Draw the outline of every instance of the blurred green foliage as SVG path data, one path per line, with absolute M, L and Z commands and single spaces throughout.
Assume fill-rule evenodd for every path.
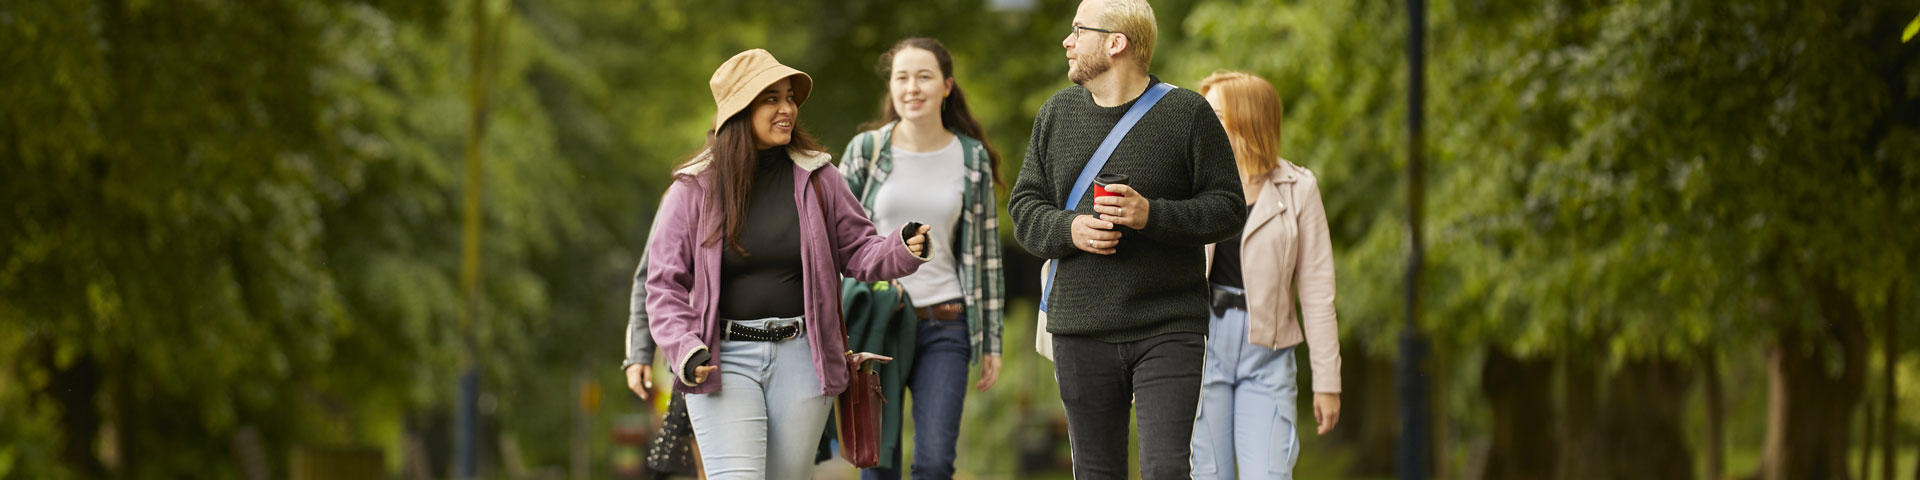
M 1794 443 L 1801 434 L 1828 445 L 1847 445 L 1860 399 L 1896 386 L 1864 382 L 1869 352 L 1914 342 L 1916 245 L 1920 236 L 1907 219 L 1920 217 L 1920 164 L 1913 161 L 1920 144 L 1920 50 L 1898 42 L 1902 19 L 1920 7 L 1914 2 L 1524 2 L 1465 0 L 1430 2 L 1426 118 L 1428 178 L 1424 330 L 1438 341 L 1439 407 L 1453 421 L 1447 470 L 1477 476 L 1474 458 L 1509 459 L 1534 453 L 1501 450 L 1498 428 L 1505 406 L 1482 391 L 1536 382 L 1552 420 L 1539 441 L 1574 438 L 1582 420 L 1658 423 L 1686 397 L 1610 400 L 1645 385 L 1689 386 L 1723 381 L 1701 365 L 1729 361 L 1727 375 L 1764 375 L 1769 351 L 1783 368 L 1769 378 L 1787 397 L 1726 397 L 1783 409 L 1788 436 L 1786 477 L 1845 476 L 1839 449 Z M 1404 318 L 1406 106 L 1405 12 L 1398 3 L 1286 2 L 1206 2 L 1182 22 L 1194 41 L 1169 61 L 1174 78 L 1194 78 L 1214 68 L 1248 69 L 1273 80 L 1288 104 L 1284 156 L 1319 173 L 1338 248 L 1343 343 L 1391 359 Z M 1480 378 L 1493 357 L 1517 359 L 1534 373 L 1518 378 Z M 1595 464 L 1575 468 L 1572 475 L 1639 476 Z M 1601 428 L 1602 443 L 1634 443 Z M 1602 449 L 1598 458 L 1624 458 L 1628 452 Z M 1894 339 L 1884 333 L 1898 321 L 1906 324 Z M 1594 451 L 1562 452 L 1569 463 Z M 1757 425 L 1767 420 L 1754 414 L 1737 419 Z M 1641 448 L 1688 447 L 1654 441 Z M 1759 448 L 1751 436 L 1740 447 Z
M 443 448 L 462 350 L 457 272 L 473 3 L 445 1 L 268 0 L 244 5 L 176 0 L 0 1 L 0 339 L 0 477 L 238 477 L 256 458 L 240 446 L 257 437 L 270 472 L 283 472 L 289 449 L 312 445 L 380 445 L 394 467 Z M 1884 344 L 1904 353 L 1920 341 L 1914 315 L 1919 214 L 1920 50 L 1898 39 L 1917 2 L 1453 1 L 1431 2 L 1428 43 L 1428 266 L 1424 329 L 1436 337 L 1448 472 L 1485 473 L 1510 404 L 1489 397 L 1481 366 L 1503 359 L 1544 366 L 1558 422 L 1636 405 L 1579 402 L 1676 374 L 1682 387 L 1714 381 L 1697 364 L 1726 362 L 1738 456 L 1752 458 L 1764 420 L 1767 351 L 1815 372 L 1818 382 L 1788 384 L 1831 402 L 1795 412 L 1836 424 L 1822 440 L 1849 443 L 1859 400 L 1892 388 L 1907 405 L 1920 400 L 1912 374 L 1886 386 L 1865 380 Z M 484 138 L 482 303 L 477 330 L 490 433 L 520 438 L 526 465 L 566 464 L 580 376 L 623 398 L 618 366 L 629 276 L 669 169 L 700 146 L 712 108 L 706 80 L 732 53 L 761 46 L 817 79 L 802 121 L 834 153 L 879 109 L 878 55 L 903 36 L 935 36 L 953 51 L 959 82 L 1014 179 L 1035 110 L 1066 82 L 1059 43 L 1075 2 L 1046 0 L 1021 10 L 979 0 L 788 2 L 732 0 L 491 0 L 477 3 L 501 23 L 487 45 L 490 113 Z M 1406 16 L 1399 2 L 1176 0 L 1154 2 L 1162 31 L 1155 72 L 1186 87 L 1218 68 L 1250 71 L 1274 81 L 1288 107 L 1282 155 L 1318 173 L 1335 233 L 1348 370 L 1347 418 L 1321 451 L 1365 474 L 1389 468 L 1378 442 L 1394 435 L 1389 370 L 1403 316 Z M 1015 301 L 1000 386 L 969 398 L 961 470 L 984 476 L 1034 476 L 1019 451 L 1065 453 L 1050 432 L 1060 411 L 1049 364 L 1032 355 L 1029 304 Z M 1032 286 L 1030 266 L 1007 241 L 1013 292 Z M 1648 408 L 1717 409 L 1691 392 Z M 1920 429 L 1910 414 L 1899 418 L 1903 445 Z M 595 422 L 594 451 L 605 452 L 605 420 Z M 634 402 L 608 402 L 603 414 L 635 411 Z M 1892 344 L 1880 332 L 1904 321 Z

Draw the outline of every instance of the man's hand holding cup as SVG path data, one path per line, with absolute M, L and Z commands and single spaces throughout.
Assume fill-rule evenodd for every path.
M 1145 226 L 1146 200 L 1128 186 L 1129 178 L 1124 174 L 1104 173 L 1096 176 L 1092 190 L 1094 194 L 1094 215 L 1082 215 L 1075 218 L 1072 225 L 1072 236 L 1076 247 L 1091 254 L 1110 255 L 1116 253 L 1121 233 L 1112 229 L 1117 225 L 1125 225 L 1137 229 Z M 1128 200 L 1129 196 L 1137 202 L 1138 208 L 1135 203 Z M 1137 220 L 1138 226 L 1128 223 Z
M 1100 219 L 1137 230 L 1147 228 L 1150 203 L 1128 184 L 1129 180 L 1127 176 L 1119 174 L 1104 173 L 1096 177 L 1095 187 L 1094 211 L 1098 214 Z

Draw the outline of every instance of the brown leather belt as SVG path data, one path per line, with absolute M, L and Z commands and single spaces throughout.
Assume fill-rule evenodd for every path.
M 953 321 L 958 319 L 965 311 L 964 303 L 958 299 L 926 307 L 920 307 L 913 309 L 920 320 Z

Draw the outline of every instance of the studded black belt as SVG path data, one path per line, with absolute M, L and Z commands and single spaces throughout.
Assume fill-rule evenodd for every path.
M 774 342 L 782 341 L 799 337 L 802 332 L 802 325 L 798 322 L 791 322 L 763 328 L 743 325 L 738 322 L 728 321 L 723 331 L 724 340 L 745 341 Z

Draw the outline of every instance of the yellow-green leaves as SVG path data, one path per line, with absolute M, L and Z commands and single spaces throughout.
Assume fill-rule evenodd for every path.
M 1905 28 L 1902 35 L 1902 42 L 1905 43 L 1909 41 L 1918 33 L 1920 33 L 1920 15 L 1916 15 L 1915 19 L 1908 24 Z

